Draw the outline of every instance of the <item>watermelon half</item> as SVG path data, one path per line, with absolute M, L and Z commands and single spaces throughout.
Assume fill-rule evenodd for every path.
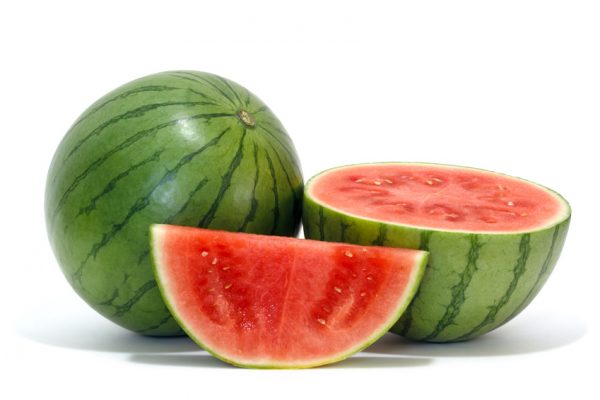
M 411 300 L 421 279 L 426 263 L 427 253 L 415 250 L 362 246 L 240 233 L 167 225 L 154 225 L 151 229 L 151 240 L 156 279 L 164 300 L 172 314 L 189 336 L 210 353 L 227 362 L 239 366 L 269 368 L 303 368 L 331 363 L 345 358 L 369 345 L 381 336 L 396 322 Z
M 560 195 L 546 188 L 525 180 L 480 169 L 423 163 L 382 163 L 345 166 L 326 171 L 312 178 L 305 188 L 303 220 L 306 237 L 320 240 L 422 249 L 430 252 L 429 265 L 420 288 L 411 305 L 392 330 L 411 339 L 440 342 L 465 340 L 484 334 L 512 319 L 530 303 L 548 278 L 561 252 L 570 221 L 570 206 Z

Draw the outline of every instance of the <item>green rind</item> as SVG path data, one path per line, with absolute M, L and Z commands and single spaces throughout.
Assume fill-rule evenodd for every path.
M 430 252 L 429 265 L 417 294 L 410 306 L 391 331 L 413 340 L 437 342 L 449 342 L 467 340 L 484 334 L 504 324 L 514 317 L 530 303 L 548 278 L 562 250 L 570 221 L 570 209 L 566 200 L 567 213 L 551 225 L 535 231 L 518 233 L 474 233 L 436 230 L 376 221 L 349 215 L 318 203 L 309 194 L 310 184 L 319 174 L 307 182 L 303 203 L 303 222 L 305 237 L 318 240 L 335 241 L 366 245 L 382 245 L 426 250 Z
M 183 333 L 165 307 L 155 284 L 149 259 L 148 226 L 153 223 L 169 223 L 229 230 L 294 236 L 299 228 L 303 181 L 294 146 L 279 121 L 262 101 L 241 86 L 215 75 L 190 71 L 171 71 L 148 76 L 129 83 L 108 94 L 89 107 L 73 125 L 58 147 L 48 173 L 45 203 L 47 227 L 51 244 L 62 270 L 77 293 L 98 312 L 123 327 L 149 335 L 175 335 Z M 245 125 L 236 114 L 243 109 L 248 111 L 261 110 L 255 117 L 257 123 L 275 125 L 278 129 L 270 133 Z M 277 179 L 278 218 L 276 224 L 273 215 L 274 204 L 273 179 Z M 275 155 L 271 171 L 265 156 L 267 151 Z
M 391 314 L 389 320 L 369 338 L 342 354 L 331 358 L 303 364 L 256 364 L 239 362 L 223 356 L 217 351 L 206 345 L 198 337 L 197 333 L 188 328 L 184 317 L 178 311 L 174 305 L 173 296 L 177 295 L 170 291 L 160 272 L 167 267 L 160 262 L 159 250 L 160 246 L 160 233 L 156 233 L 164 227 L 160 225 L 151 225 L 150 230 L 150 244 L 152 256 L 153 271 L 162 298 L 173 317 L 190 338 L 208 353 L 222 361 L 237 367 L 261 369 L 300 369 L 316 367 L 339 362 L 361 351 L 371 345 L 391 329 L 405 311 L 414 297 L 425 273 L 428 260 L 428 253 L 424 253 L 414 265 L 409 282 L 403 295 L 399 300 L 395 312 Z

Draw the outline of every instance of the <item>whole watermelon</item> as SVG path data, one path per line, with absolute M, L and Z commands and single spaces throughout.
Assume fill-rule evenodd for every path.
M 45 203 L 47 228 L 52 248 L 67 279 L 78 294 L 99 313 L 123 327 L 143 334 L 165 336 L 183 334 L 162 301 L 152 273 L 148 235 L 150 224 L 163 223 L 237 231 L 291 236 L 297 234 L 300 219 L 303 183 L 298 158 L 293 144 L 279 120 L 264 103 L 242 86 L 213 74 L 189 71 L 172 71 L 147 76 L 124 85 L 103 97 L 86 110 L 72 126 L 58 147 L 48 172 Z

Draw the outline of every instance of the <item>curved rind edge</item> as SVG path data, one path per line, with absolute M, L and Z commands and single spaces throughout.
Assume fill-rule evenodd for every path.
M 326 207 L 334 211 L 352 218 L 356 218 L 381 224 L 385 224 L 419 230 L 433 230 L 441 232 L 460 233 L 467 234 L 471 233 L 478 234 L 499 235 L 528 233 L 545 230 L 570 219 L 572 211 L 570 204 L 561 194 L 545 186 L 523 178 L 485 169 L 456 165 L 425 162 L 379 162 L 375 163 L 365 163 L 351 164 L 330 168 L 319 173 L 311 177 L 304 186 L 304 202 L 308 196 L 314 202 L 321 206 Z M 541 189 L 547 192 L 557 199 L 564 207 L 563 212 L 547 225 L 532 230 L 512 231 L 508 232 L 496 231 L 478 231 L 443 229 L 437 229 L 425 226 L 412 225 L 389 221 L 380 220 L 361 216 L 349 213 L 335 208 L 321 202 L 310 195 L 311 186 L 321 177 L 331 172 L 342 170 L 348 168 L 360 166 L 368 166 L 370 165 L 376 166 L 379 165 L 428 165 L 438 167 L 473 170 L 493 175 L 498 175 L 507 178 L 525 182 Z
M 350 215 L 317 203 L 305 189 L 305 195 L 303 201 L 303 223 L 305 238 L 365 245 L 378 245 L 419 249 L 423 249 L 423 239 L 434 234 L 453 244 L 472 236 L 476 236 L 492 242 L 495 246 L 505 241 L 512 241 L 516 242 L 526 234 L 536 238 L 548 237 L 535 250 L 541 253 L 544 246 L 550 245 L 550 232 L 555 230 L 559 233 L 555 244 L 550 247 L 550 252 L 545 266 L 540 263 L 535 268 L 543 269 L 534 284 L 528 287 L 529 293 L 522 304 L 513 311 L 508 318 L 499 322 L 495 321 L 491 326 L 486 326 L 471 336 L 458 340 L 441 336 L 430 340 L 424 338 L 428 335 L 419 335 L 403 332 L 402 336 L 419 341 L 446 342 L 467 340 L 486 333 L 506 323 L 520 313 L 535 297 L 539 292 L 555 266 L 563 246 L 570 222 L 570 216 L 539 231 L 497 234 L 493 233 L 476 233 L 415 228 L 410 226 L 387 223 Z M 423 283 L 435 272 L 425 272 Z M 410 304 L 405 317 L 412 312 L 414 307 Z M 438 255 L 432 250 L 430 254 L 430 261 Z M 397 329 L 392 328 L 392 332 L 400 334 Z M 420 297 L 424 293 L 417 293 L 415 297 Z M 466 327 L 467 331 L 474 327 Z M 425 295 L 431 296 L 431 291 Z
M 217 359 L 237 367 L 260 369 L 303 369 L 327 365 L 342 361 L 368 347 L 389 331 L 391 327 L 395 324 L 409 305 L 416 293 L 426 269 L 429 252 L 422 251 L 416 257 L 409 280 L 402 295 L 398 300 L 397 307 L 382 327 L 358 345 L 343 353 L 330 358 L 317 360 L 313 362 L 302 364 L 261 364 L 243 363 L 221 356 L 217 351 L 206 345 L 189 329 L 185 325 L 168 292 L 165 276 L 161 273 L 165 266 L 162 260 L 161 239 L 166 225 L 155 224 L 150 227 L 150 244 L 153 269 L 160 293 L 167 307 L 175 320 L 186 334 L 199 346 Z

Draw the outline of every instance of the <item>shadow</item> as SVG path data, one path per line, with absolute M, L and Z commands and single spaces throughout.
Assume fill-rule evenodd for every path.
M 198 347 L 192 340 L 185 336 L 175 337 L 152 337 L 139 335 L 119 327 L 95 314 L 75 312 L 69 314 L 53 310 L 37 310 L 21 316 L 17 321 L 15 328 L 19 335 L 33 341 L 51 346 L 90 351 L 124 353 L 172 353 L 198 351 Z
M 506 325 L 492 332 L 470 341 L 453 343 L 430 343 L 410 341 L 392 333 L 388 333 L 378 341 L 363 351 L 364 353 L 417 357 L 476 357 L 505 356 L 546 351 L 568 345 L 585 336 L 587 328 L 585 323 L 573 316 L 552 314 L 548 312 L 529 315 L 525 318 L 515 320 Z
M 363 349 L 363 352 L 334 364 L 326 365 L 320 368 L 330 369 L 345 368 L 358 368 L 362 369 L 367 368 L 409 368 L 426 366 L 434 362 L 434 360 L 430 358 L 420 357 L 379 356 L 371 356 L 365 355 Z
M 189 367 L 194 368 L 234 368 L 233 366 L 218 359 L 203 351 L 193 354 L 133 354 L 127 359 L 131 362 L 143 364 L 148 364 L 164 366 Z
M 218 359 L 205 352 L 193 354 L 134 354 L 130 356 L 129 361 L 137 363 L 158 365 L 165 366 L 217 368 L 234 368 L 233 366 Z M 432 359 L 425 358 L 374 356 L 366 356 L 359 354 L 337 363 L 325 365 L 320 367 L 324 369 L 347 368 L 398 368 L 424 366 L 433 363 Z
M 493 332 L 471 341 L 445 344 L 413 342 L 391 333 L 387 334 L 362 352 L 340 362 L 322 367 L 327 368 L 399 368 L 425 366 L 434 362 L 436 358 L 453 357 L 475 357 L 506 356 L 546 351 L 568 345 L 585 336 L 587 329 L 585 322 L 572 315 L 556 311 L 544 310 L 515 320 Z M 192 340 L 186 337 L 151 337 L 135 334 L 117 326 L 94 313 L 66 308 L 41 308 L 22 315 L 17 319 L 15 328 L 18 334 L 26 339 L 46 345 L 79 350 L 128 354 L 128 360 L 135 363 L 187 367 L 230 368 L 229 364 L 220 361 L 199 348 Z

